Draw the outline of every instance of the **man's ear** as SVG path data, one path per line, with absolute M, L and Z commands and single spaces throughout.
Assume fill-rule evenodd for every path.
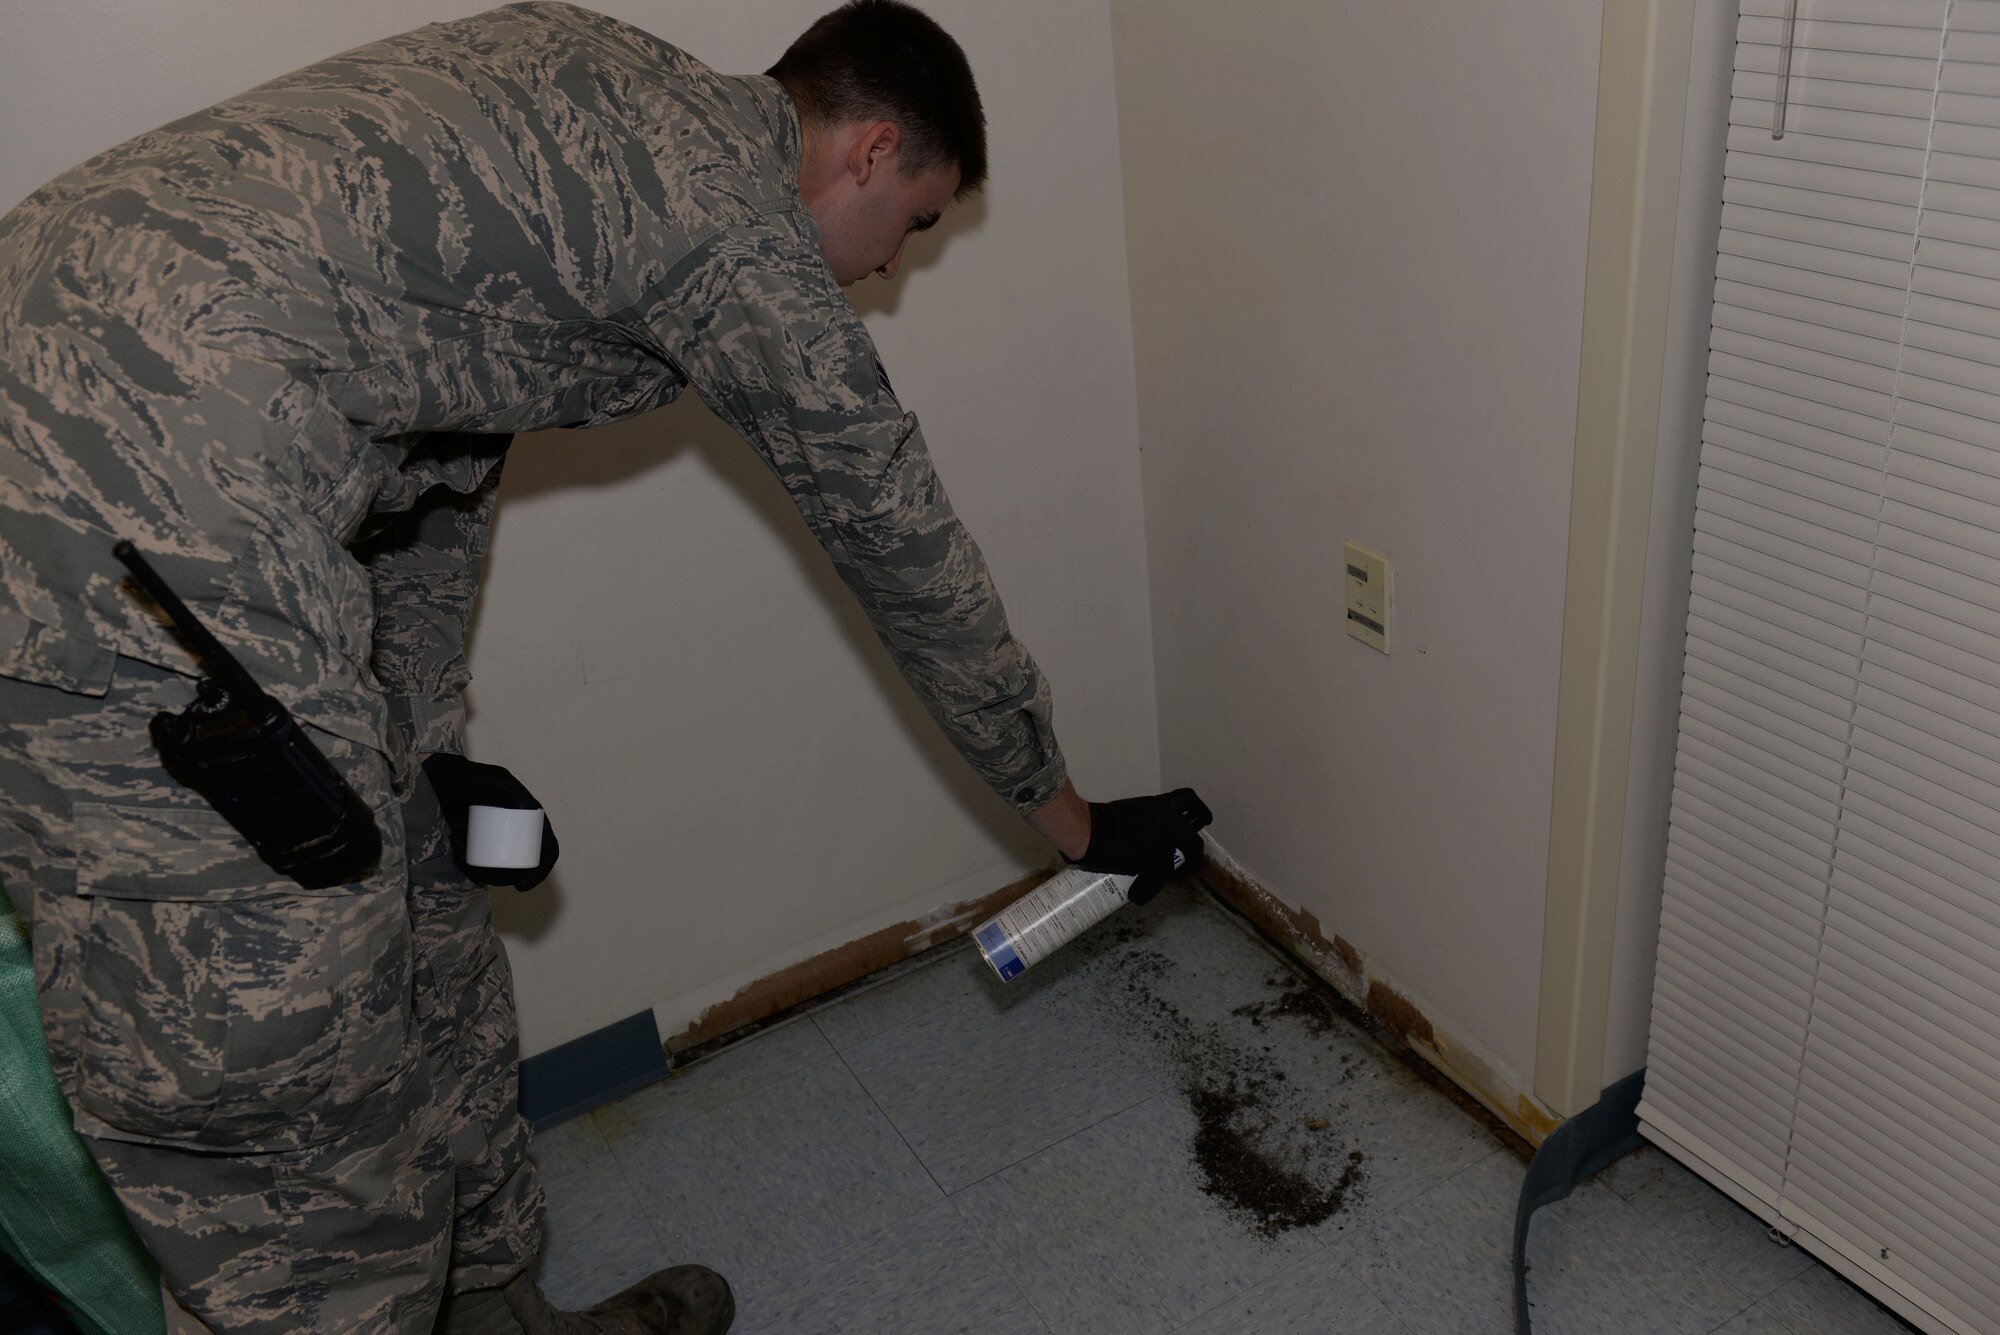
M 892 165 L 900 145 L 900 129 L 894 122 L 884 120 L 865 126 L 852 140 L 848 157 L 848 169 L 856 186 L 866 185 L 876 171 L 886 165 Z

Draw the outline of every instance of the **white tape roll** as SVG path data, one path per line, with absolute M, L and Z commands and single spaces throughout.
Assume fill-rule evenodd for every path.
M 468 809 L 467 862 L 474 866 L 502 869 L 532 868 L 540 864 L 545 815 L 541 808 L 514 809 L 472 804 Z

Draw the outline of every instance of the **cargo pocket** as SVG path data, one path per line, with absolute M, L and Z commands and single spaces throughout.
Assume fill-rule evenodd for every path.
M 393 1062 L 407 1018 L 386 1014 L 390 1052 L 372 1052 L 385 1026 L 369 1023 L 375 1009 L 406 1004 L 409 970 L 408 927 L 399 874 L 323 891 L 308 891 L 268 868 L 220 816 L 206 808 L 80 804 L 75 809 L 78 858 L 80 1004 L 72 1069 L 80 1121 L 91 1134 L 231 1150 L 293 1149 L 337 1134 L 373 1081 L 353 1078 L 356 1061 Z
M 0 610 L 0 676 L 33 684 L 53 686 L 69 693 L 101 697 L 108 691 L 116 658 L 115 651 L 92 640 L 65 634 L 19 613 Z

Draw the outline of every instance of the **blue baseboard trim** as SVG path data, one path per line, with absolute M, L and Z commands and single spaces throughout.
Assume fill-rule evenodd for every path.
M 1645 1067 L 1604 1089 L 1598 1102 L 1556 1127 L 1542 1143 L 1527 1168 L 1517 1205 L 1512 1256 L 1515 1335 L 1531 1335 L 1527 1291 L 1526 1248 L 1531 1216 L 1538 1208 L 1564 1199 L 1579 1185 L 1644 1143 L 1640 1134 L 1637 1107 L 1644 1091 Z
M 654 1015 L 650 1008 L 520 1062 L 518 1104 L 522 1116 L 539 1132 L 602 1104 L 665 1078 L 669 1068 Z

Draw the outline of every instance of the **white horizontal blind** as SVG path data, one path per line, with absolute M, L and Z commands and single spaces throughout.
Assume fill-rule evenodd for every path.
M 1822 1234 L 1835 1234 L 1886 1279 L 1938 1305 L 1972 1330 L 2000 1330 L 2000 329 L 2000 2 L 1954 0 L 1945 36 L 1864 639 L 1854 733 L 1783 1207 Z
M 1772 138 L 1784 0 L 1746 0 L 1739 25 L 1702 449 L 1682 711 L 1643 1119 L 1673 1145 L 1769 1217 L 1775 1215 L 1785 1177 L 1834 857 L 1903 320 L 1911 271 L 1943 0 L 1921 8 L 1889 0 L 1811 6 L 1795 31 L 1787 134 Z
M 2000 0 L 1799 0 L 1783 139 L 1772 138 L 1786 0 L 1745 0 L 1738 32 L 1673 813 L 1644 1120 L 1648 1133 L 1922 1325 L 1939 1330 L 2000 1333 L 2000 465 Z

